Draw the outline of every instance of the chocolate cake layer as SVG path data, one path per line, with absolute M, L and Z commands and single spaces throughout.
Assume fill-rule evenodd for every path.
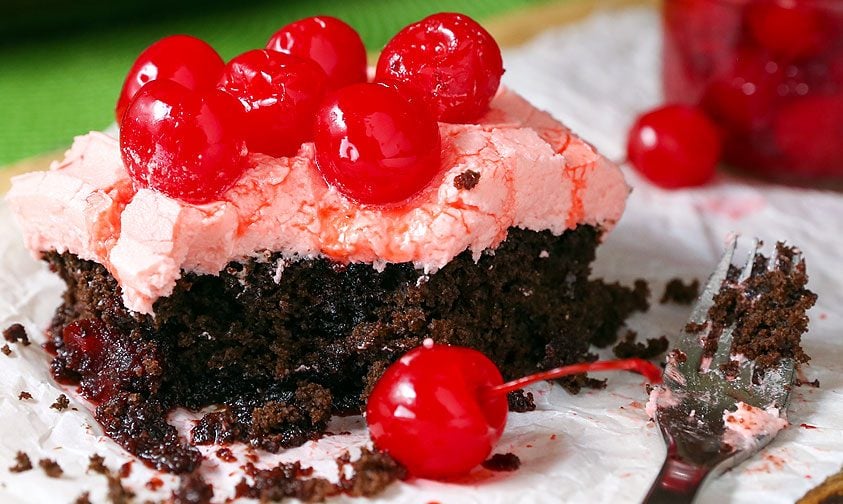
M 388 264 L 381 272 L 366 264 L 343 265 L 324 259 L 285 260 L 279 253 L 230 265 L 218 276 L 185 274 L 171 296 L 157 300 L 154 318 L 125 310 L 116 280 L 101 265 L 66 254 L 49 253 L 44 257 L 68 285 L 52 326 L 52 340 L 57 352 L 52 371 L 61 380 L 80 383 L 83 394 L 99 402 L 97 417 L 112 438 L 161 469 L 184 473 L 198 464 L 198 452 L 178 439 L 173 428 L 165 422 L 166 412 L 179 405 L 196 410 L 216 403 L 222 409 L 206 415 L 192 431 L 194 444 L 243 440 L 269 450 L 296 445 L 321 434 L 332 412 L 359 412 L 371 387 L 388 364 L 429 336 L 437 342 L 475 347 L 491 357 L 507 378 L 590 358 L 589 345 L 613 343 L 619 327 L 631 312 L 646 308 L 646 287 L 638 285 L 635 290 L 588 278 L 600 231 L 587 225 L 560 235 L 512 228 L 500 247 L 475 261 L 465 252 L 434 274 L 426 275 L 409 264 Z M 582 376 L 565 382 L 573 390 L 587 382 Z

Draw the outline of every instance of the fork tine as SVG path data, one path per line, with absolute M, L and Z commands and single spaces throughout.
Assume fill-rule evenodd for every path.
M 757 238 L 753 238 L 750 252 L 748 254 L 744 265 L 741 270 L 737 283 L 743 283 L 751 276 L 756 259 L 759 257 L 759 251 L 761 247 L 761 243 Z M 774 262 L 769 263 L 774 265 Z
M 737 244 L 738 240 L 738 235 L 733 235 L 728 243 L 721 259 L 705 286 L 703 291 L 693 309 L 689 321 L 696 323 L 702 323 L 706 321 L 708 311 L 712 306 L 715 295 L 719 292 L 720 288 L 728 274 Z
M 721 365 L 729 362 L 731 358 L 731 352 L 733 328 L 725 328 L 722 332 L 718 340 L 718 345 L 714 355 L 713 355 L 710 367 L 715 369 Z M 751 245 L 743 265 L 740 269 L 740 273 L 736 283 L 743 283 L 751 276 L 757 260 L 760 257 L 759 252 L 762 244 L 756 237 L 751 240 Z M 717 287 L 719 291 L 722 284 Z
M 728 275 L 731 264 L 737 244 L 738 236 L 734 234 L 728 241 L 724 252 L 718 264 L 703 289 L 693 308 L 688 323 L 701 324 L 707 321 L 707 315 L 709 310 L 714 303 L 714 299 Z M 685 359 L 666 369 L 665 378 L 668 385 L 683 387 L 689 385 L 688 381 L 695 381 L 698 377 L 698 372 L 703 356 L 703 349 L 700 343 L 700 334 L 689 333 L 683 329 L 681 339 L 678 348 L 682 349 L 685 354 Z

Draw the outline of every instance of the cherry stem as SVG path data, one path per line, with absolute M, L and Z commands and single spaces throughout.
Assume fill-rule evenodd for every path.
M 560 367 L 537 373 L 488 388 L 485 393 L 491 395 L 503 395 L 522 388 L 530 384 L 540 381 L 556 379 L 566 376 L 601 371 L 628 370 L 641 374 L 651 383 L 657 384 L 662 382 L 662 372 L 660 368 L 645 360 L 638 358 L 629 358 L 576 364 Z

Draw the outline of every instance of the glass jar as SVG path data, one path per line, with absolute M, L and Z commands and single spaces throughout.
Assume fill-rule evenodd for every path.
M 843 179 L 843 0 L 664 0 L 663 11 L 664 44 L 663 65 L 663 85 L 666 102 L 700 105 L 724 131 L 724 159 L 727 163 L 769 178 L 789 181 Z

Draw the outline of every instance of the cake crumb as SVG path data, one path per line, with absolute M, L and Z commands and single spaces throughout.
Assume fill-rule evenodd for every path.
M 90 497 L 90 493 L 86 491 L 80 495 L 74 500 L 74 504 L 91 504 Z
M 612 349 L 615 356 L 622 359 L 635 357 L 645 359 L 653 359 L 664 353 L 669 346 L 669 342 L 666 336 L 662 336 L 658 338 L 648 338 L 644 344 L 636 341 L 638 335 L 635 331 L 629 330 L 620 342 L 617 343 Z
M 8 356 L 12 354 L 12 351 L 8 344 L 4 344 L 0 350 L 4 355 Z
M 394 459 L 384 452 L 363 448 L 360 457 L 355 461 L 350 463 L 354 474 L 349 478 L 344 477 L 343 462 L 348 457 L 340 457 L 337 462 L 340 469 L 340 488 L 347 494 L 353 497 L 370 497 L 379 493 L 390 484 L 398 479 L 405 479 L 407 475 L 406 469 Z
M 341 476 L 339 482 L 335 484 L 322 477 L 311 477 L 314 469 L 301 466 L 301 462 L 281 463 L 270 469 L 257 469 L 248 462 L 243 468 L 244 473 L 253 479 L 253 483 L 249 484 L 245 478 L 237 484 L 235 496 L 258 499 L 262 502 L 281 500 L 289 497 L 308 502 L 320 502 L 331 496 L 345 494 L 354 497 L 370 497 L 380 492 L 393 482 L 407 477 L 406 469 L 399 463 L 383 452 L 368 449 L 363 447 L 359 458 L 351 463 L 348 450 L 335 460 Z M 346 477 L 346 467 L 350 467 L 352 475 Z
M 521 413 L 525 412 L 534 411 L 536 407 L 533 394 L 530 392 L 526 392 L 522 389 L 518 389 L 507 394 L 507 398 L 509 409 L 509 411 Z
M 59 478 L 63 475 L 63 471 L 59 464 L 53 459 L 46 458 L 39 460 L 39 465 L 43 470 L 48 477 L 55 478 Z
M 708 321 L 704 321 L 699 323 L 695 322 L 688 322 L 684 327 L 684 331 L 690 334 L 697 334 L 703 331 L 708 325 Z
M 725 378 L 730 379 L 734 379 L 739 375 L 740 371 L 740 362 L 733 360 L 731 360 L 728 362 L 720 365 L 719 368 L 723 374 Z
M 27 391 L 21 391 L 18 397 L 19 400 L 28 400 L 33 398 L 33 396 Z
M 33 467 L 30 459 L 28 455 L 24 452 L 18 451 L 15 456 L 16 463 L 8 469 L 13 473 L 19 473 L 31 470 Z
M 521 462 L 518 456 L 512 453 L 499 454 L 499 453 L 494 455 L 482 463 L 482 467 L 494 471 L 500 471 L 509 472 L 517 470 L 520 466 Z
M 24 327 L 18 323 L 14 323 L 3 331 L 3 336 L 5 340 L 11 343 L 15 343 L 20 342 L 22 345 L 27 346 L 31 343 Z
M 181 477 L 179 487 L 172 492 L 172 504 L 209 504 L 214 496 L 213 487 L 205 481 L 197 471 L 195 471 Z
M 114 504 L 130 504 L 134 496 L 134 492 L 125 488 L 122 483 L 118 475 L 110 473 L 106 473 L 105 475 L 108 481 L 108 487 L 107 498 Z
M 480 173 L 469 169 L 456 176 L 455 177 L 453 183 L 454 187 L 459 190 L 471 190 L 479 183 L 480 177 Z
M 109 473 L 109 468 L 105 465 L 105 461 L 104 457 L 98 454 L 92 454 L 89 458 L 89 464 L 87 470 L 93 472 L 104 475 Z
M 820 383 L 819 379 L 815 379 L 811 381 L 802 380 L 797 378 L 795 381 L 795 385 L 798 386 L 806 386 L 814 388 L 820 388 Z
M 62 411 L 68 408 L 70 402 L 65 394 L 60 394 L 56 399 L 54 403 L 49 407 L 58 411 Z
M 806 312 L 815 304 L 817 296 L 807 288 L 808 278 L 804 261 L 796 248 L 785 246 L 781 242 L 776 245 L 774 269 L 755 267 L 747 279 L 740 279 L 738 270 L 733 268 L 720 290 L 714 297 L 714 302 L 708 311 L 707 316 L 711 323 L 711 328 L 704 340 L 704 356 L 711 356 L 717 349 L 718 341 L 725 328 L 731 328 L 731 355 L 739 354 L 754 362 L 757 371 L 762 372 L 775 366 L 783 359 L 792 359 L 798 363 L 807 363 L 810 358 L 801 347 L 801 338 L 808 328 L 808 317 Z M 767 264 L 767 258 L 761 254 L 755 258 L 756 264 Z
M 700 280 L 694 279 L 686 284 L 679 278 L 673 278 L 666 284 L 664 292 L 660 300 L 661 305 L 670 302 L 683 305 L 689 305 L 695 301 L 699 295 L 700 289 Z

